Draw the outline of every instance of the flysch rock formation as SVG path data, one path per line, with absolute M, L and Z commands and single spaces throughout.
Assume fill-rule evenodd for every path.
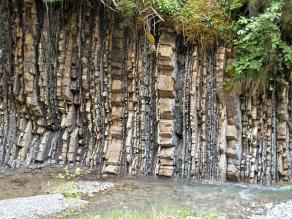
M 269 184 L 292 178 L 292 73 L 288 84 L 277 88 L 273 94 L 269 93 L 252 95 L 246 94 L 237 95 L 224 91 L 224 71 L 227 61 L 233 58 L 229 49 L 222 46 L 215 46 L 205 50 L 198 45 L 187 42 L 173 30 L 161 24 L 152 29 L 157 41 L 155 49 L 149 43 L 143 30 L 137 30 L 136 26 L 124 27 L 120 19 L 97 1 L 67 1 L 51 4 L 46 4 L 39 0 L 0 0 L 0 166 L 13 168 L 26 167 L 36 164 L 54 163 L 87 166 L 105 174 L 153 175 L 173 177 L 226 180 Z

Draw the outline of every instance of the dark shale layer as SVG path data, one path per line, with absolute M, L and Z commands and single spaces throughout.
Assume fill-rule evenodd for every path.
M 132 27 L 123 27 L 121 20 L 112 14 L 97 1 L 68 1 L 46 5 L 39 0 L 1 0 L 0 7 L 0 166 L 13 168 L 26 167 L 36 164 L 65 163 L 87 166 L 105 174 L 155 175 L 172 177 L 214 179 L 268 184 L 292 178 L 292 75 L 289 84 L 275 90 L 275 94 L 235 95 L 224 92 L 224 70 L 230 56 L 230 50 L 219 46 L 206 51 L 193 44 L 186 43 L 183 38 L 170 29 L 161 25 L 153 30 L 158 39 L 155 50 L 148 42 L 143 31 L 139 31 Z

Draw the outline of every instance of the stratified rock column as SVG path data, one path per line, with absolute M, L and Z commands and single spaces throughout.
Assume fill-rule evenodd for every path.
M 158 67 L 157 90 L 158 94 L 157 105 L 158 131 L 158 143 L 159 147 L 158 156 L 159 157 L 158 164 L 158 174 L 164 176 L 172 176 L 173 174 L 174 166 L 175 146 L 173 128 L 174 119 L 173 110 L 175 102 L 174 93 L 174 79 L 173 79 L 175 68 L 175 63 L 176 59 L 175 54 L 175 34 L 172 32 L 163 32 L 159 42 L 158 49 Z

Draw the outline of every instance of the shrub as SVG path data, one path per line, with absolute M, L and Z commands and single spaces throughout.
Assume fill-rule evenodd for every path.
M 183 4 L 181 0 L 150 0 L 150 2 L 158 12 L 162 13 L 164 15 L 175 16 L 179 14 L 181 10 Z
M 256 17 L 249 18 L 241 17 L 236 23 L 234 27 L 235 36 L 234 45 L 237 59 L 232 64 L 233 69 L 234 67 L 236 73 L 235 76 L 238 80 L 247 80 L 266 81 L 277 75 L 283 75 L 291 67 L 292 61 L 292 47 L 287 45 L 281 38 L 281 31 L 279 25 L 278 25 L 281 19 L 281 14 L 280 12 L 283 6 L 282 1 L 274 1 L 265 11 L 265 12 Z
M 222 40 L 227 37 L 231 24 L 228 11 L 231 10 L 230 5 L 227 1 L 226 4 L 216 3 L 211 0 L 188 0 L 185 4 L 181 11 L 179 15 L 179 25 L 181 26 L 183 34 L 187 37 L 188 40 L 199 40 L 202 45 L 211 45 L 218 40 Z

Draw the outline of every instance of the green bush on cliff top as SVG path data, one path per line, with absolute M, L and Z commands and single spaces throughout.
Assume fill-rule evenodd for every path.
M 273 1 L 270 5 L 263 13 L 256 17 L 247 18 L 242 17 L 235 23 L 234 27 L 235 37 L 233 43 L 236 53 L 237 59 L 233 62 L 229 68 L 229 70 L 235 72 L 234 79 L 241 81 L 245 80 L 256 81 L 268 81 L 276 77 L 284 78 L 287 71 L 291 68 L 292 62 L 292 47 L 282 40 L 281 31 L 279 24 L 281 20 L 282 15 L 281 11 L 284 5 L 282 1 Z M 273 89 L 271 86 L 271 92 Z
M 252 80 L 265 82 L 278 77 L 282 78 L 285 77 L 285 73 L 291 69 L 292 59 L 292 48 L 283 38 L 284 34 L 289 40 L 289 32 L 292 28 L 291 26 L 292 20 L 291 16 L 292 4 L 290 0 L 267 0 L 263 1 L 253 0 L 221 0 L 217 1 L 211 0 L 114 0 L 112 5 L 114 9 L 122 15 L 124 25 L 131 25 L 136 18 L 140 19 L 143 22 L 148 22 L 153 14 L 158 13 L 158 17 L 172 25 L 189 40 L 198 42 L 203 47 L 210 47 L 220 42 L 232 46 L 235 50 L 237 59 L 228 67 L 228 75 L 234 81 L 229 84 L 235 84 L 235 81 L 241 81 Z M 252 3 L 258 10 L 257 16 L 249 18 L 246 12 Z M 63 0 L 42 0 L 48 4 Z M 144 9 L 153 8 L 154 11 L 148 11 Z M 145 20 L 143 16 L 148 17 Z M 146 15 L 142 13 L 146 11 Z

